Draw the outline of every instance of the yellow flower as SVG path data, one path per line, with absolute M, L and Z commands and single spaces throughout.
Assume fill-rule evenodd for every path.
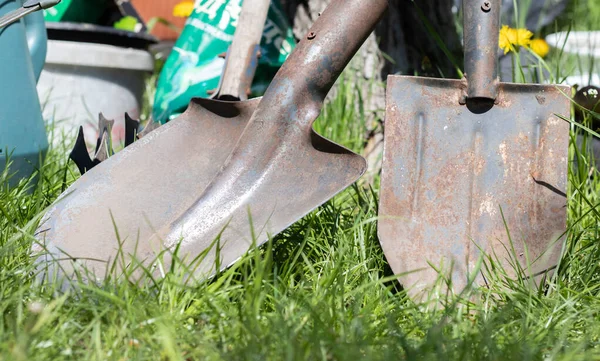
M 175 6 L 173 10 L 173 16 L 186 18 L 190 16 L 194 10 L 194 2 L 190 1 L 182 1 Z
M 545 57 L 549 52 L 550 51 L 550 47 L 547 42 L 543 39 L 535 39 L 531 40 L 529 47 L 530 46 L 531 50 L 541 57 Z
M 526 29 L 515 29 L 505 25 L 500 29 L 499 47 L 503 49 L 505 55 L 511 50 L 511 46 L 515 49 L 519 46 L 529 46 L 533 33 Z
M 529 45 L 531 41 L 533 34 L 532 32 L 526 29 L 517 29 L 517 44 L 518 46 L 522 46 L 524 47 Z
M 512 29 L 505 25 L 500 29 L 499 40 L 499 47 L 503 49 L 504 50 L 504 54 L 507 54 L 511 49 L 511 39 L 515 39 L 516 38 L 515 29 Z

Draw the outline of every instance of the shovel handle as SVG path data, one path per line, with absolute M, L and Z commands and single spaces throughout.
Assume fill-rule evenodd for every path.
M 278 72 L 263 98 L 263 104 L 267 98 L 274 108 L 281 107 L 282 94 L 285 93 L 285 97 L 299 108 L 310 105 L 318 113 L 327 94 L 343 70 L 370 34 L 384 13 L 388 5 L 388 0 L 332 0 L 294 50 Z
M 464 26 L 464 41 L 465 71 L 468 85 L 467 98 L 480 98 L 494 100 L 498 97 L 498 60 L 497 53 L 499 37 L 501 0 L 463 0 Z
M 225 68 L 223 72 L 221 82 L 218 90 L 214 97 L 223 100 L 248 100 L 248 91 L 252 84 L 256 69 L 258 65 L 259 47 L 268 13 L 270 4 L 270 0 L 247 0 L 242 3 L 242 9 L 232 43 L 227 54 Z

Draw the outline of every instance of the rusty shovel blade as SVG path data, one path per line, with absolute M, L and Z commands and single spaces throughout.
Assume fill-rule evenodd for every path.
M 178 248 L 178 256 L 188 260 L 205 255 L 192 274 L 198 277 L 208 276 L 234 262 L 255 245 L 259 245 L 311 211 L 357 180 L 367 168 L 362 157 L 320 136 L 313 131 L 312 124 L 319 114 L 324 99 L 334 82 L 372 30 L 387 7 L 387 0 L 333 0 L 317 21 L 306 39 L 301 41 L 277 74 L 262 99 L 233 103 L 197 99 L 184 115 L 146 135 L 142 139 L 88 172 L 71 186 L 49 211 L 40 226 L 38 251 L 43 246 L 50 252 L 42 252 L 40 258 L 51 273 L 72 274 L 77 261 L 84 264 L 98 280 L 104 278 L 110 263 L 121 253 L 127 261 L 116 266 L 121 269 L 129 266 L 131 256 L 149 266 L 159 252 Z M 51 258 L 61 259 L 54 263 Z
M 386 124 L 379 221 L 379 237 L 389 263 L 403 284 L 414 297 L 421 297 L 431 290 L 439 275 L 435 268 L 447 275 L 451 268 L 452 291 L 461 292 L 467 284 L 468 276 L 472 276 L 482 251 L 498 259 L 507 271 L 511 271 L 512 246 L 519 262 L 531 276 L 556 266 L 566 226 L 566 190 L 569 125 L 556 115 L 568 116 L 570 111 L 568 87 L 499 83 L 497 104 L 472 102 L 462 105 L 467 86 L 465 81 L 396 76 L 388 79 Z M 475 284 L 485 284 L 480 272 Z

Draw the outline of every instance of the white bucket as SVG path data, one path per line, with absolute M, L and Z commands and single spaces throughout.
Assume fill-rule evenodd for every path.
M 547 43 L 554 48 L 559 50 L 563 49 L 564 53 L 576 57 L 581 67 L 576 69 L 579 73 L 567 77 L 565 82 L 569 85 L 578 85 L 582 87 L 589 85 L 600 86 L 600 31 L 572 31 L 570 32 L 560 32 L 548 35 L 546 38 Z
M 61 142 L 63 134 L 69 140 L 75 140 L 79 126 L 83 126 L 87 144 L 95 144 L 98 134 L 98 114 L 103 113 L 107 119 L 115 119 L 115 124 L 112 133 L 114 145 L 124 143 L 125 131 L 124 113 L 126 112 L 135 119 L 139 117 L 145 86 L 145 77 L 155 69 L 152 55 L 147 51 L 100 44 L 51 40 L 48 43 L 48 52 L 44 69 L 41 74 L 37 89 L 43 108 L 44 118 L 49 120 L 54 126 L 54 144 Z

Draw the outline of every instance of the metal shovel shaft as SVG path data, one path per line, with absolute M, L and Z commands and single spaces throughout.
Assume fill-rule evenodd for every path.
M 465 76 L 467 80 L 467 97 L 473 99 L 477 98 L 495 100 L 498 95 L 498 58 L 497 53 L 499 37 L 501 2 L 496 0 L 463 0 L 464 22 L 463 26 L 465 69 Z

